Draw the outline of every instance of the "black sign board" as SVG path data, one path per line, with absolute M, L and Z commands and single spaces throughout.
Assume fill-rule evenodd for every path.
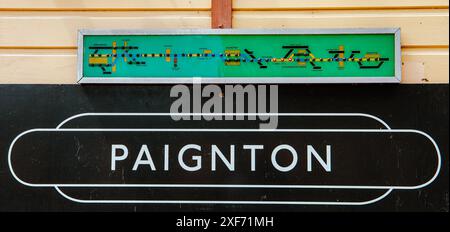
M 206 120 L 200 113 L 201 118 L 175 121 L 170 113 L 170 107 L 174 100 L 170 95 L 171 86 L 150 86 L 128 85 L 111 86 L 45 85 L 1 85 L 0 90 L 0 153 L 0 210 L 125 210 L 168 211 L 178 210 L 309 211 L 313 210 L 352 211 L 382 210 L 395 211 L 448 211 L 448 85 L 278 85 L 279 113 L 275 113 L 278 123 L 277 129 L 259 129 L 259 120 L 250 120 L 247 114 L 243 119 L 225 120 Z

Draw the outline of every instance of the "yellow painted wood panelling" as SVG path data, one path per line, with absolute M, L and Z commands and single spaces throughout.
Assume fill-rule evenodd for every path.
M 77 71 L 76 58 L 76 50 L 74 49 L 21 49 L 0 49 L 0 83 L 5 84 L 13 83 L 24 84 L 71 84 L 76 83 L 76 75 Z
M 137 10 L 162 10 L 166 9 L 171 10 L 182 10 L 186 9 L 197 10 L 209 10 L 211 6 L 210 0 L 165 0 L 161 1 L 155 0 L 129 0 L 125 1 L 115 0 L 0 0 L 0 10 L 10 9 L 37 10 Z
M 45 84 L 51 83 L 66 84 L 76 83 L 76 49 L 0 49 L 0 65 L 1 69 L 0 76 L 0 83 L 22 83 Z M 407 48 L 403 50 L 403 83 L 448 83 L 448 77 L 449 53 L 447 48 Z
M 211 8 L 210 0 L 169 0 L 165 1 L 149 0 L 137 0 L 117 1 L 111 2 L 111 0 L 0 0 L 0 9 L 49 10 L 92 10 L 105 9 L 114 10 L 118 9 L 122 10 L 137 9 L 143 10 L 160 9 L 168 9 L 172 10 L 181 9 L 190 9 L 207 10 Z M 441 8 L 449 5 L 448 0 L 382 0 L 372 1 L 350 0 L 317 0 L 313 1 L 309 0 L 233 0 L 233 8 L 236 10 L 275 10 L 318 9 L 346 9 L 355 8 L 359 9 L 390 8 Z
M 375 9 L 386 8 L 390 9 L 395 8 L 400 8 L 404 9 L 413 8 L 442 8 L 450 6 L 448 0 L 375 0 L 377 1 L 369 0 L 313 0 L 315 1 L 309 0 L 233 0 L 233 8 L 236 10 L 289 10 L 312 9 Z
M 211 0 L 133 0 L 123 1 L 101 0 L 0 0 L 0 83 L 36 83 L 71 84 L 76 83 L 76 50 L 77 30 L 82 28 L 97 29 L 194 28 L 211 28 Z M 449 83 L 449 54 L 448 50 L 449 32 L 449 21 L 448 0 L 380 0 L 374 1 L 346 0 L 233 0 L 233 28 L 373 28 L 400 27 L 402 31 L 402 39 L 403 83 Z
M 0 47 L 43 47 L 55 46 L 58 47 L 71 47 L 76 46 L 77 40 L 77 30 L 85 28 L 94 29 L 138 29 L 161 28 L 209 28 L 211 23 L 210 12 L 206 11 L 177 11 L 175 12 L 155 11 L 149 12 L 3 12 L 0 16 Z
M 4 12 L 0 17 L 0 47 L 11 46 L 76 46 L 76 31 L 81 28 L 125 29 L 162 28 L 208 28 L 210 24 L 210 13 L 205 11 L 195 11 L 161 12 L 156 12 L 24 12 Z M 396 10 L 376 11 L 328 11 L 250 12 L 235 12 L 233 16 L 233 27 L 238 28 L 361 28 L 402 27 L 402 44 L 409 46 L 437 45 L 442 46 L 448 46 L 448 10 Z
M 402 83 L 448 83 L 449 79 L 449 52 L 448 48 L 413 48 L 409 49 L 404 49 L 402 58 L 403 66 L 403 79 Z
M 235 12 L 233 16 L 233 27 L 236 28 L 373 28 L 400 27 L 402 31 L 402 45 L 411 46 L 426 46 L 431 45 L 448 46 L 449 34 L 449 14 L 448 9 L 440 9 L 438 10 L 362 10 L 320 11 L 243 11 Z

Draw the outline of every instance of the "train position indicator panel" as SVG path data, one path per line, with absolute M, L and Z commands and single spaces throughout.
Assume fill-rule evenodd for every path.
M 119 31 L 81 30 L 79 34 L 78 59 L 78 83 L 193 83 L 197 81 L 208 83 L 368 83 L 373 82 L 378 83 L 387 82 L 396 83 L 401 80 L 400 38 L 399 29 L 351 29 L 329 30 L 247 30 L 225 29 L 218 30 L 210 29 L 197 30 L 165 30 Z

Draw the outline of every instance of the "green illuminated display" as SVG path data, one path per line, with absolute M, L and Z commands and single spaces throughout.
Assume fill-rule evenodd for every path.
M 101 35 L 91 34 L 83 36 L 82 45 L 82 78 L 105 78 L 109 79 L 120 78 L 166 78 L 223 78 L 227 79 L 238 78 L 292 78 L 296 79 L 305 78 L 384 78 L 396 76 L 396 38 L 394 33 L 352 34 L 339 34 L 170 34 L 127 34 Z

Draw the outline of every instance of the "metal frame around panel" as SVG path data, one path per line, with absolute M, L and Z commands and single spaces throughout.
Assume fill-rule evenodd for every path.
M 77 71 L 77 82 L 81 84 L 176 84 L 193 84 L 197 83 L 216 84 L 242 84 L 246 83 L 253 84 L 261 84 L 310 83 L 400 83 L 402 74 L 401 49 L 400 28 L 387 28 L 365 29 L 356 28 L 358 29 L 159 29 L 137 30 L 99 30 L 83 29 L 78 31 Z M 119 78 L 115 77 L 83 77 L 83 39 L 85 35 L 271 35 L 269 34 L 298 35 L 335 34 L 394 34 L 395 40 L 395 75 L 391 77 L 301 77 L 297 78 L 293 77 L 261 77 L 257 78 L 241 77 L 176 77 L 172 78 L 164 77 L 142 77 L 138 78 L 128 77 L 123 77 Z

